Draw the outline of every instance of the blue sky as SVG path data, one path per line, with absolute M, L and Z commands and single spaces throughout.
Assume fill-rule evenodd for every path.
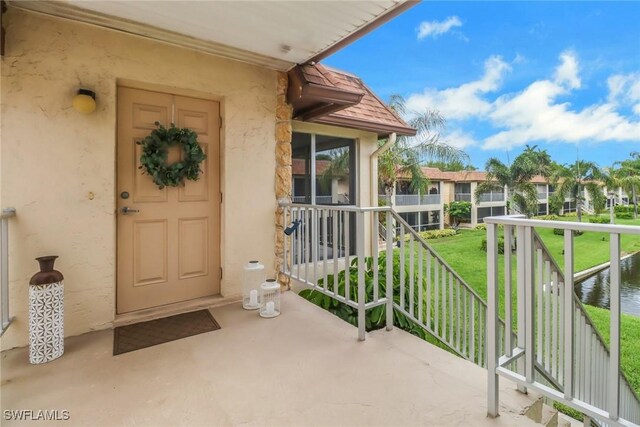
M 401 94 L 414 111 L 430 108 L 439 109 L 448 121 L 443 137 L 448 143 L 465 149 L 474 165 L 481 168 L 489 157 L 514 158 L 527 144 L 546 149 L 557 162 L 566 163 L 574 161 L 577 155 L 605 166 L 626 158 L 631 151 L 640 151 L 640 2 L 435 2 L 425 1 L 323 61 L 327 65 L 357 74 L 385 101 L 393 94 Z

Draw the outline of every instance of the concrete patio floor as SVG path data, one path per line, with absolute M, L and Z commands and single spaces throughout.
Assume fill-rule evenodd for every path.
M 531 403 L 531 398 L 515 391 L 513 385 L 502 380 L 502 415 L 496 419 L 486 418 L 486 371 L 400 330 L 369 333 L 365 342 L 357 342 L 357 329 L 288 291 L 283 297 L 283 315 L 274 319 L 260 319 L 256 313 L 242 310 L 238 304 L 211 309 L 221 326 L 220 330 L 113 357 L 113 331 L 107 330 L 67 339 L 65 356 L 57 360 L 40 366 L 29 365 L 26 348 L 2 352 L 0 404 L 2 411 L 20 409 L 69 411 L 70 419 L 56 423 L 62 425 L 121 426 L 231 425 L 284 426 L 347 426 L 372 425 L 489 426 L 538 425 L 518 413 Z M 2 419 L 2 426 L 29 424 Z

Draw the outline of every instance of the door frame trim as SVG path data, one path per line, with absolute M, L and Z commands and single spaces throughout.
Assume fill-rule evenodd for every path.
M 117 313 L 118 261 L 118 175 L 118 157 L 117 153 L 118 147 L 118 108 L 117 89 L 121 87 L 162 93 L 170 95 L 181 96 L 217 102 L 219 106 L 220 121 L 219 138 L 220 143 L 219 158 L 219 176 L 221 199 L 218 205 L 220 221 L 219 225 L 220 237 L 219 242 L 220 266 L 223 270 L 225 263 L 225 232 L 224 228 L 225 216 L 224 194 L 226 189 L 225 170 L 225 116 L 225 99 L 223 95 L 176 87 L 127 79 L 117 78 L 114 90 L 116 95 L 114 105 L 115 118 L 114 141 L 114 188 L 113 201 L 114 223 L 114 280 L 113 284 L 114 290 L 114 300 L 113 307 L 114 325 L 122 321 L 122 319 L 137 314 L 144 315 L 147 310 L 158 310 L 164 312 L 169 312 L 173 309 L 180 309 L 181 304 L 187 306 L 179 312 L 193 311 L 187 308 L 190 302 L 196 302 L 202 298 L 177 302 L 121 314 Z M 220 289 L 219 294 L 203 298 L 227 301 L 215 304 L 220 305 L 233 302 L 233 298 L 224 298 L 225 281 L 223 275 L 220 280 Z

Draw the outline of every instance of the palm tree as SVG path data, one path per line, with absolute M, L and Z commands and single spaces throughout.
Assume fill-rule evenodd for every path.
M 618 165 L 618 169 L 614 169 L 614 174 L 617 179 L 618 184 L 629 194 L 631 194 L 634 207 L 634 218 L 638 219 L 638 193 L 640 190 L 640 152 L 632 152 L 630 155 L 631 158 L 623 161 L 614 163 L 614 167 Z
M 528 216 L 532 216 L 537 212 L 538 196 L 536 185 L 530 182 L 535 175 L 550 177 L 552 160 L 546 150 L 540 150 L 535 146 L 531 147 L 527 145 L 524 151 L 509 166 L 496 158 L 490 158 L 484 167 L 487 173 L 486 180 L 478 185 L 475 192 L 475 198 L 478 203 L 482 194 L 493 191 L 502 191 L 506 186 L 507 192 L 507 214 L 510 214 L 513 207 L 517 205 L 520 211 Z
M 393 95 L 390 100 L 389 105 L 398 115 L 405 117 L 408 124 L 417 130 L 416 135 L 411 137 L 405 136 L 399 136 L 393 146 L 379 156 L 378 161 L 378 173 L 379 181 L 388 197 L 391 195 L 399 176 L 407 176 L 410 180 L 409 188 L 416 192 L 425 192 L 429 182 L 428 178 L 424 175 L 421 166 L 426 160 L 434 160 L 446 162 L 458 161 L 462 162 L 469 161 L 466 153 L 442 141 L 440 131 L 445 127 L 445 120 L 438 111 L 428 109 L 422 112 L 409 111 L 403 97 L 399 95 Z M 388 141 L 380 139 L 379 146 L 383 145 Z
M 592 200 L 599 200 L 601 193 L 601 181 L 605 175 L 594 162 L 582 161 L 578 160 L 570 165 L 565 165 L 554 173 L 553 181 L 556 186 L 556 191 L 554 196 L 563 200 L 568 197 L 572 199 L 576 205 L 578 221 L 581 222 L 582 218 L 582 211 L 583 191 L 585 188 Z

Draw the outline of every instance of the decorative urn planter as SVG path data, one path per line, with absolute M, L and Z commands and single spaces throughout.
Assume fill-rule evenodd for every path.
M 40 265 L 40 271 L 31 278 L 29 285 L 29 363 L 34 364 L 39 364 L 51 361 L 61 356 L 64 351 L 64 294 L 63 275 L 53 268 L 57 256 L 45 256 L 36 258 Z

